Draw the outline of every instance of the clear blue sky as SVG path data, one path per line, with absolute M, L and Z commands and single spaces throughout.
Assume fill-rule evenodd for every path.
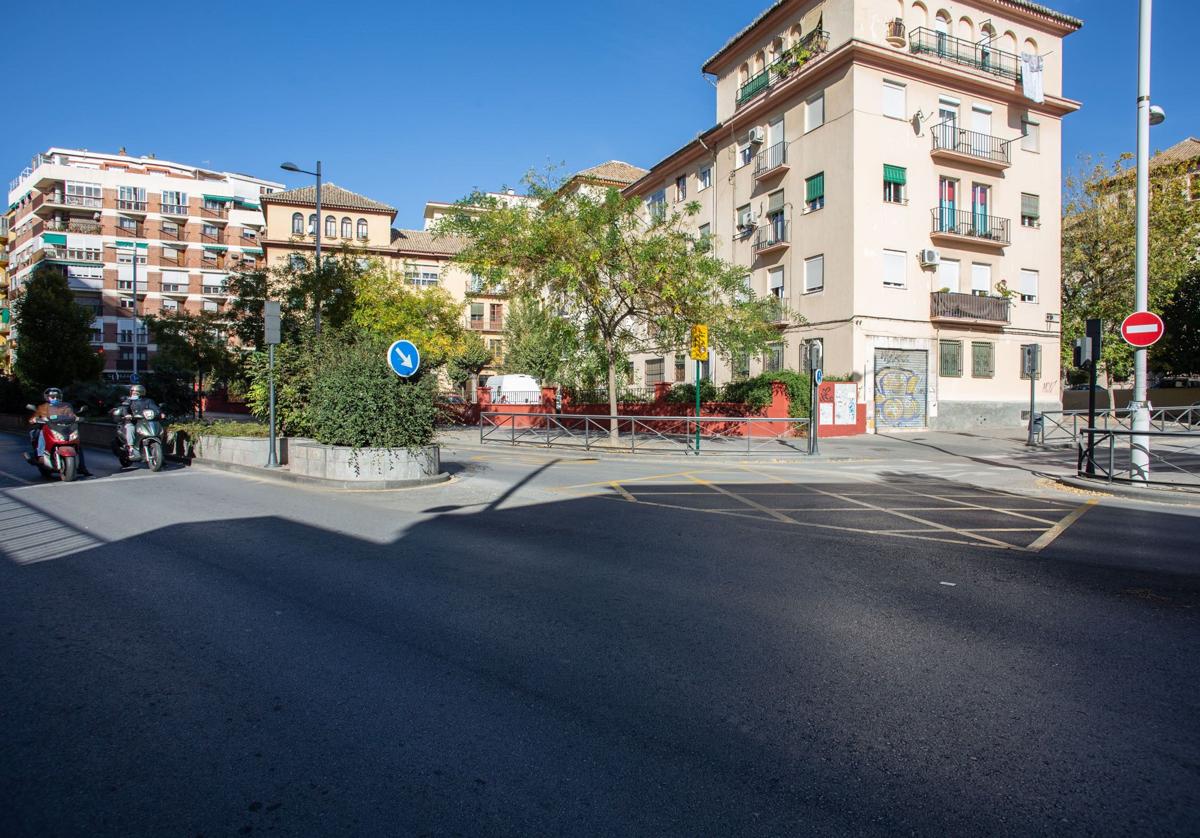
M 616 0 L 610 2 L 346 0 L 321 2 L 269 0 L 212 0 L 204 4 L 128 1 L 110 8 L 76 0 L 52 4 L 12 1 L 4 4 L 7 106 L 0 127 L 0 171 L 6 184 L 35 152 L 56 145 L 143 154 L 279 179 L 294 186 L 308 181 L 277 169 L 283 159 L 309 165 L 320 156 L 331 181 L 397 206 L 399 226 L 419 226 L 425 200 L 455 200 L 477 186 L 488 190 L 515 183 L 528 168 L 555 163 L 574 171 L 614 157 L 647 167 L 714 122 L 713 88 L 698 72 L 703 61 L 770 3 L 766 0 Z M 1051 5 L 1085 19 L 1084 29 L 1066 39 L 1066 96 L 1084 101 L 1084 108 L 1066 120 L 1064 157 L 1068 166 L 1080 152 L 1118 153 L 1135 147 L 1137 4 L 1134 0 L 1059 0 Z M 1152 148 L 1163 148 L 1200 130 L 1200 96 L 1196 96 L 1194 17 L 1184 0 L 1157 0 L 1152 98 L 1168 110 L 1168 122 L 1154 130 Z

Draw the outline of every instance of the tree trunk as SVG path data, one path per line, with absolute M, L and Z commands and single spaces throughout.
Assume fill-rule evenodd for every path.
M 204 416 L 203 378 L 203 374 L 202 371 L 198 371 L 197 382 L 197 399 L 196 401 L 199 419 L 203 420 Z
M 607 383 L 609 406 L 609 430 L 610 440 L 615 444 L 619 437 L 619 424 L 616 418 L 618 398 L 616 383 L 616 360 L 612 342 L 606 340 Z

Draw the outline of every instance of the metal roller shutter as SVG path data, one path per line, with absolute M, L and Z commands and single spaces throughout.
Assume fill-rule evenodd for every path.
M 928 355 L 926 350 L 896 349 L 875 349 L 875 426 L 877 430 L 922 428 L 926 427 L 927 409 Z

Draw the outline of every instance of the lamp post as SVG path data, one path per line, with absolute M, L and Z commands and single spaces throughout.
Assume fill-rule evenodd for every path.
M 314 232 L 315 236 L 315 267 L 318 283 L 318 298 L 316 302 L 314 317 L 314 326 L 316 334 L 319 335 L 321 330 L 321 303 L 320 294 L 322 290 L 321 285 L 321 228 L 322 224 L 321 209 L 321 190 L 322 170 L 321 161 L 317 160 L 314 172 L 302 169 L 292 162 L 285 162 L 280 165 L 281 169 L 291 172 L 313 175 L 316 179 L 315 216 Z

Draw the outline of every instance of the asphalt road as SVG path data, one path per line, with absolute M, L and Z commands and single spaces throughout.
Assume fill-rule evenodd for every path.
M 117 474 L 110 456 L 88 452 L 96 478 L 70 485 L 43 483 L 19 458 L 19 440 L 0 435 L 0 833 L 6 836 L 439 835 L 1195 834 L 1200 828 L 1200 522 L 1193 510 L 1101 504 L 1087 509 L 1037 553 L 993 519 L 1031 516 L 1059 522 L 1084 499 L 991 492 L 943 475 L 787 467 L 664 474 L 662 467 L 463 454 L 454 483 L 407 492 L 332 494 L 197 468 Z M 806 526 L 802 513 L 816 503 L 874 532 Z

